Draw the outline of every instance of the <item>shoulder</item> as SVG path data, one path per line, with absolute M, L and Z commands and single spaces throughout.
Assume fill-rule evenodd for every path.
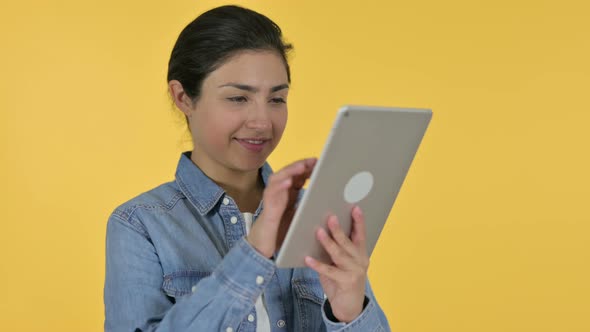
M 145 192 L 140 194 L 115 208 L 111 215 L 111 218 L 116 218 L 124 222 L 132 222 L 133 219 L 137 217 L 137 214 L 146 212 L 153 213 L 165 212 L 171 210 L 184 196 L 184 195 L 178 186 L 175 181 L 170 181 Z

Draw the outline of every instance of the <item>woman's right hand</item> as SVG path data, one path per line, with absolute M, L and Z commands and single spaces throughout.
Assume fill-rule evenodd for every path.
M 263 211 L 257 219 L 247 237 L 248 242 L 259 252 L 266 257 L 271 258 L 276 251 L 281 246 L 294 214 L 299 193 L 308 178 L 310 177 L 317 160 L 316 158 L 310 158 L 295 162 L 287 166 L 270 176 L 263 194 Z

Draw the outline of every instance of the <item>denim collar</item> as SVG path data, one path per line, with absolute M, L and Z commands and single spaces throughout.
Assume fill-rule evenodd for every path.
M 185 196 L 195 207 L 200 214 L 204 215 L 208 214 L 224 195 L 225 191 L 206 175 L 191 159 L 191 150 L 181 154 L 176 171 L 176 182 Z M 263 166 L 259 169 L 261 175 L 265 186 L 266 186 L 268 178 L 273 172 L 269 164 L 266 161 Z

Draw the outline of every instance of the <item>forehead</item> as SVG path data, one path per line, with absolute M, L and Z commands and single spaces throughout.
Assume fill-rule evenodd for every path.
M 245 84 L 258 87 L 269 87 L 288 83 L 286 65 L 280 55 L 273 51 L 249 51 L 242 51 L 228 58 L 224 63 L 211 73 L 205 81 L 205 85 L 209 84 L 216 85 L 230 83 L 236 83 Z

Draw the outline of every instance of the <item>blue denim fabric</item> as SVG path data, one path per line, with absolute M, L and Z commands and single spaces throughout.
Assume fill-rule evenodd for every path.
M 309 268 L 278 269 L 274 262 L 259 254 L 245 239 L 246 230 L 241 213 L 233 200 L 192 162 L 188 152 L 181 155 L 176 174 L 176 180 L 162 185 L 126 202 L 115 210 L 108 221 L 106 244 L 106 277 L 104 291 L 105 315 L 104 331 L 118 332 L 149 331 L 233 331 L 256 332 L 256 322 L 247 321 L 248 314 L 256 315 L 254 308 L 256 300 L 263 291 L 272 331 L 389 331 L 388 323 L 367 282 L 368 303 L 359 317 L 348 324 L 331 322 L 326 315 L 326 302 L 317 273 Z M 266 163 L 260 170 L 265 184 L 272 171 Z M 232 223 L 232 217 L 237 217 L 239 222 Z M 254 218 L 262 211 L 260 206 Z

